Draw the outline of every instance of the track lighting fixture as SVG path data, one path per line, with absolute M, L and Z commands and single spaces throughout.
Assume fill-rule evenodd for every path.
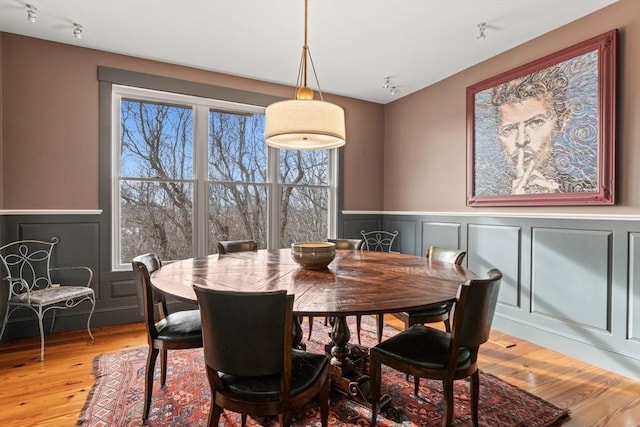
M 486 37 L 485 32 L 486 28 L 486 24 L 487 23 L 483 22 L 477 25 L 479 33 L 478 34 L 477 39 L 480 40 L 485 38 Z
M 26 4 L 27 10 L 27 18 L 29 22 L 35 23 L 37 15 L 36 17 L 37 8 L 34 6 L 30 4 Z
M 391 82 L 391 78 L 390 77 L 386 77 L 385 76 L 383 86 L 381 86 L 389 91 L 391 95 L 396 95 L 397 91 L 397 87 Z
M 82 37 L 83 31 L 83 27 L 81 24 L 73 23 L 74 28 L 73 33 L 74 37 L 77 39 L 81 39 Z
M 25 4 L 27 11 L 27 20 L 32 23 L 35 23 L 37 18 L 37 7 L 31 4 Z M 73 23 L 73 34 L 74 38 L 78 39 L 82 39 L 83 31 L 83 26 L 77 23 Z

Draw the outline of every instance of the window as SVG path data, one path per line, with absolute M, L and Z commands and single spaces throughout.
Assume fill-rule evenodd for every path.
M 336 150 L 300 151 L 279 150 L 267 147 L 263 140 L 264 108 L 178 94 L 114 85 L 113 89 L 112 194 L 113 260 L 115 269 L 127 268 L 133 257 L 145 252 L 155 252 L 165 261 L 213 254 L 218 240 L 255 239 L 261 248 L 287 247 L 294 241 L 323 240 L 335 232 L 337 168 Z
M 156 252 L 164 261 L 213 254 L 218 240 L 256 239 L 261 248 L 287 247 L 294 241 L 323 240 L 334 233 L 336 209 L 336 150 L 300 151 L 276 150 L 264 144 L 264 108 L 185 95 L 113 85 L 112 195 L 113 259 L 115 269 L 128 268 L 131 258 L 144 252 Z

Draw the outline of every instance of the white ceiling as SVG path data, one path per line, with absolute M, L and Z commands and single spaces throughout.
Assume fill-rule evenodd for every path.
M 419 90 L 449 76 L 608 5 L 618 0 L 310 0 L 308 43 L 320 82 L 322 91 L 385 104 Z M 188 66 L 295 86 L 303 42 L 304 4 L 302 0 L 0 0 L 0 31 Z M 390 77 L 399 90 L 395 96 L 382 87 L 385 75 Z M 38 8 L 36 23 L 28 22 L 26 2 Z M 74 21 L 84 26 L 83 38 L 77 41 L 72 35 Z M 486 38 L 478 40 L 478 25 L 487 22 Z

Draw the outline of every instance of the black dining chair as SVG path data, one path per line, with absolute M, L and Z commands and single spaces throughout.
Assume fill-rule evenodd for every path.
M 230 253 L 238 252 L 253 251 L 258 251 L 258 245 L 257 241 L 253 240 L 231 240 L 229 241 L 218 241 L 217 246 L 218 254 L 222 255 Z
M 150 274 L 161 267 L 161 261 L 158 256 L 152 253 L 134 257 L 132 264 L 139 308 L 144 316 L 149 347 L 145 371 L 145 385 L 143 414 L 142 419 L 146 420 L 149 414 L 152 396 L 155 364 L 159 353 L 161 357 L 161 385 L 164 386 L 166 382 L 167 362 L 167 350 L 198 348 L 203 346 L 200 313 L 198 309 L 179 311 L 169 314 L 164 294 L 154 291 L 151 285 Z
M 372 410 L 371 426 L 375 425 L 377 416 L 381 390 L 381 368 L 382 364 L 414 376 L 414 393 L 417 398 L 419 390 L 419 381 L 421 377 L 441 380 L 443 384 L 443 426 L 451 426 L 453 417 L 453 381 L 471 376 L 470 396 L 473 426 L 478 426 L 479 377 L 478 364 L 478 353 L 480 346 L 488 340 L 495 311 L 502 274 L 498 269 L 492 269 L 487 274 L 486 278 L 469 280 L 460 286 L 454 314 L 452 332 L 448 332 L 418 324 L 414 325 L 370 349 L 370 383 Z
M 209 417 L 209 426 L 217 426 L 224 409 L 240 413 L 244 427 L 247 415 L 256 416 L 279 415 L 280 426 L 287 427 L 291 424 L 292 413 L 319 395 L 321 425 L 326 427 L 328 423 L 330 380 L 330 365 L 328 356 L 292 349 L 293 313 L 294 295 L 287 295 L 287 291 L 252 292 L 221 291 L 194 285 L 195 291 L 202 315 L 202 325 L 206 371 L 211 390 L 211 403 Z
M 356 250 L 361 250 L 365 241 L 361 239 L 357 239 L 335 238 L 337 239 L 328 238 L 327 241 L 335 244 L 335 249 Z
M 453 304 L 450 304 L 445 304 L 416 311 L 393 313 L 393 316 L 403 321 L 405 328 L 406 329 L 415 324 L 422 324 L 429 323 L 444 322 L 446 332 L 451 332 L 450 315 Z M 457 265 L 461 265 L 466 255 L 467 251 L 434 246 L 430 246 L 426 252 L 426 258 L 431 261 L 437 261 L 449 264 Z

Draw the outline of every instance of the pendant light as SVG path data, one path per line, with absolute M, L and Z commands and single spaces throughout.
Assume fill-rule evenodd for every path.
M 324 101 L 311 55 L 307 42 L 307 16 L 308 0 L 305 0 L 304 43 L 296 86 L 295 99 L 276 102 L 266 108 L 265 119 L 265 141 L 267 145 L 280 149 L 301 150 L 331 149 L 343 146 L 345 142 L 345 131 L 344 110 L 337 105 Z M 318 89 L 320 100 L 314 100 L 314 91 L 307 86 L 307 64 L 310 64 Z

